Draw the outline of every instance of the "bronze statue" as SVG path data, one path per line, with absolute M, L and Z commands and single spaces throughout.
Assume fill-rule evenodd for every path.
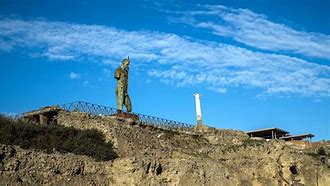
M 126 58 L 122 60 L 122 65 L 115 70 L 114 78 L 117 79 L 116 95 L 117 101 L 117 112 L 120 113 L 122 112 L 123 108 L 123 104 L 125 105 L 127 112 L 131 112 L 132 110 L 132 108 L 130 98 L 128 94 L 128 72 L 130 61 L 128 56 L 127 60 Z

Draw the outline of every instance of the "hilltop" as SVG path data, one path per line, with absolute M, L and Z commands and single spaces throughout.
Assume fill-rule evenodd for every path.
M 70 112 L 57 108 L 48 125 L 27 124 L 23 121 L 15 121 L 2 118 L 0 125 L 1 132 L 0 143 L 0 185 L 15 185 L 19 184 L 28 185 L 227 185 L 326 185 L 330 183 L 330 163 L 329 159 L 330 149 L 325 145 L 320 148 L 302 149 L 281 140 L 268 140 L 257 138 L 249 138 L 247 134 L 242 131 L 208 128 L 201 130 L 184 130 L 166 129 L 147 125 L 133 120 L 121 118 L 114 116 L 96 116 L 76 111 Z M 27 125 L 25 129 L 16 127 L 21 125 Z M 9 122 L 11 126 L 9 131 L 7 126 Z M 3 139 L 7 136 L 11 139 Z M 23 133 L 18 131 L 28 131 Z

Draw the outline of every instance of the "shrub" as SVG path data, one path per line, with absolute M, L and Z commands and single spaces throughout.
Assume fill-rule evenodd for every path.
M 263 142 L 259 140 L 249 138 L 244 140 L 243 141 L 243 145 L 246 146 L 258 146 L 262 145 Z
M 66 127 L 58 125 L 56 126 L 45 126 L 26 123 L 22 121 L 9 118 L 0 115 L 0 144 L 17 145 L 26 149 L 35 149 L 44 150 L 48 153 L 50 153 L 54 150 L 64 153 L 72 153 L 80 155 L 86 155 L 91 157 L 98 161 L 106 161 L 114 159 L 118 157 L 113 148 L 113 144 L 109 142 L 105 142 L 104 134 L 95 129 L 81 130 L 70 127 Z
M 324 146 L 323 148 L 322 146 L 317 149 L 317 154 L 320 155 L 326 155 L 326 150 L 325 152 Z

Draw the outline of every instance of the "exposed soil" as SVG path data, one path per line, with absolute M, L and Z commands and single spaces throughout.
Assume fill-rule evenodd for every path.
M 91 156 L 68 153 L 61 153 L 57 151 L 49 152 L 40 149 L 24 148 L 14 145 L 0 144 L 0 185 L 226 185 L 312 185 L 325 186 L 330 184 L 330 174 L 329 147 L 324 146 L 325 155 L 319 154 L 317 149 L 300 149 L 281 140 L 269 140 L 250 138 L 242 131 L 215 129 L 200 131 L 185 132 L 166 130 L 149 126 L 142 125 L 138 123 L 112 117 L 101 117 L 91 116 L 84 113 L 59 111 L 56 120 L 59 125 L 83 130 L 90 129 L 98 129 L 105 137 L 105 141 L 113 143 L 118 158 L 108 161 L 97 161 Z

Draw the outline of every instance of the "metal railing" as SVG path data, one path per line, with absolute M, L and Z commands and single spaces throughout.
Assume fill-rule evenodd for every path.
M 57 106 L 62 109 L 70 112 L 77 111 L 86 113 L 97 116 L 112 116 L 116 114 L 117 110 L 113 108 L 99 105 L 80 101 L 71 103 L 66 104 L 58 105 Z M 186 130 L 190 130 L 194 128 L 194 125 L 189 124 L 171 120 L 146 115 L 137 113 L 131 113 L 137 115 L 139 118 L 139 122 L 146 125 L 149 125 L 161 128 L 167 129 Z
M 116 114 L 116 109 L 99 105 L 85 102 L 79 101 L 77 102 L 70 103 L 59 105 L 55 105 L 58 107 L 64 110 L 71 112 L 75 111 L 84 112 L 92 115 L 103 116 L 108 116 Z

